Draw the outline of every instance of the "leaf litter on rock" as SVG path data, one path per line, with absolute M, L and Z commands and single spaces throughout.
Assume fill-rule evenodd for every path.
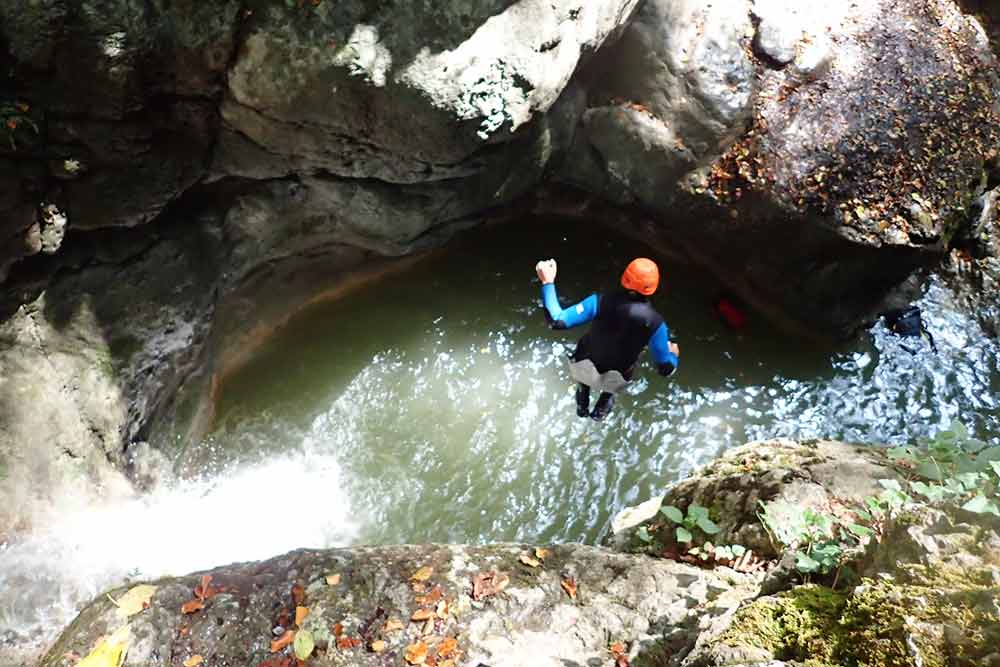
M 119 615 L 125 618 L 127 618 L 140 612 L 149 607 L 151 599 L 157 588 L 155 585 L 138 585 L 132 588 L 116 600 L 108 593 L 108 598 L 117 606 Z
M 472 583 L 473 587 L 472 598 L 478 601 L 501 592 L 509 583 L 509 577 L 506 575 L 497 571 L 489 571 L 491 572 L 479 573 L 472 578 Z

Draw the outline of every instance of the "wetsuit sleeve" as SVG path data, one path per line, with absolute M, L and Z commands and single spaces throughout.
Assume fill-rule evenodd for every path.
M 663 376 L 669 376 L 675 371 L 679 363 L 678 357 L 670 350 L 669 343 L 669 331 L 665 323 L 661 323 L 652 336 L 649 341 L 649 347 L 657 367 L 658 372 Z
M 590 322 L 596 317 L 598 309 L 598 296 L 593 294 L 582 301 L 564 310 L 560 306 L 554 283 L 542 285 L 542 298 L 549 324 L 554 329 L 566 329 Z

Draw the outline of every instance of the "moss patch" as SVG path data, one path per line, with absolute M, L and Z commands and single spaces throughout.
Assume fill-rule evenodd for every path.
M 765 649 L 774 653 L 776 658 L 783 660 L 812 660 L 817 664 L 831 664 L 839 649 L 838 622 L 847 604 L 846 596 L 827 588 L 818 586 L 802 586 L 774 597 L 760 599 L 739 612 L 732 626 L 720 639 L 720 643 L 738 646 L 748 646 Z
M 732 626 L 720 637 L 719 644 L 762 648 L 773 653 L 776 659 L 803 661 L 812 665 L 843 665 L 849 667 L 960 667 L 978 665 L 983 657 L 1000 645 L 1000 610 L 995 603 L 1000 587 L 985 585 L 980 578 L 967 578 L 958 586 L 952 577 L 938 582 L 928 577 L 926 586 L 867 580 L 848 595 L 817 586 L 803 586 L 777 596 L 759 599 L 739 612 Z

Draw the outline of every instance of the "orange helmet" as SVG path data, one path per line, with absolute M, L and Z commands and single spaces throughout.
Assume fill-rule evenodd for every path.
M 635 291 L 646 296 L 652 295 L 657 289 L 659 282 L 659 271 L 656 263 L 647 258 L 636 258 L 628 265 L 621 277 L 621 285 L 627 289 Z

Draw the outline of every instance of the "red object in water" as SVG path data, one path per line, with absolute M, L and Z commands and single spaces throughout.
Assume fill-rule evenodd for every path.
M 746 314 L 725 297 L 721 297 L 716 303 L 716 310 L 725 325 L 736 330 L 742 329 L 746 323 Z

